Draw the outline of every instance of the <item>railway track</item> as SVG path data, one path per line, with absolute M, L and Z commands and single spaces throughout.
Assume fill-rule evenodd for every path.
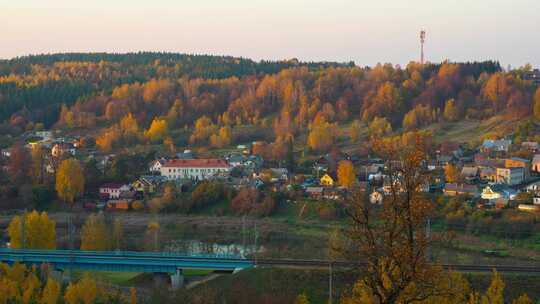
M 334 268 L 342 268 L 361 267 L 367 265 L 364 263 L 341 261 L 313 260 L 271 259 L 260 259 L 254 260 L 255 266 L 266 267 L 289 267 L 309 269 L 320 268 L 327 268 L 331 266 Z M 490 265 L 442 264 L 442 268 L 462 272 L 491 272 L 494 268 L 499 272 L 536 274 L 540 274 L 540 266 L 527 266 L 505 265 Z

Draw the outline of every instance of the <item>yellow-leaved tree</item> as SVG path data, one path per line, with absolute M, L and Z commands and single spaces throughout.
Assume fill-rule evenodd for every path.
M 111 242 L 109 236 L 108 230 L 105 221 L 103 214 L 91 214 L 86 220 L 82 228 L 81 233 L 81 250 L 86 250 L 105 251 L 110 249 Z
M 505 285 L 501 277 L 495 269 L 493 272 L 491 284 L 486 292 L 486 294 L 482 297 L 481 304 L 504 304 L 504 291 Z
M 445 166 L 444 170 L 445 172 L 446 182 L 450 183 L 454 183 L 458 181 L 459 179 L 460 173 L 458 168 L 454 165 L 450 163 L 449 163 Z
M 359 120 L 354 120 L 351 125 L 350 127 L 349 134 L 351 141 L 356 142 L 360 139 L 361 131 L 362 128 L 361 123 Z
M 297 304 L 309 304 L 310 302 L 306 294 L 305 293 L 301 293 L 303 294 L 298 295 L 294 303 Z
M 59 197 L 66 202 L 73 204 L 76 198 L 82 195 L 84 191 L 85 180 L 83 172 L 83 169 L 78 160 L 72 158 L 65 160 L 61 163 L 56 175 L 56 190 Z
M 86 273 L 81 280 L 75 284 L 71 283 L 68 286 L 65 292 L 64 299 L 67 304 L 93 304 L 97 301 L 99 291 L 95 280 L 88 275 Z
M 232 131 L 230 126 L 225 126 L 220 128 L 219 132 L 217 134 L 213 134 L 210 138 L 210 144 L 214 147 L 218 148 L 222 148 L 231 144 L 232 138 Z
M 60 297 L 60 285 L 55 280 L 50 277 L 48 277 L 47 282 L 42 292 L 41 299 L 40 303 L 45 304 L 57 304 Z
M 348 188 L 349 188 L 355 184 L 356 180 L 356 175 L 353 163 L 351 161 L 347 160 L 343 160 L 338 163 L 337 173 L 338 181 L 338 183 L 342 186 Z
M 338 129 L 336 124 L 326 122 L 324 118 L 318 115 L 312 124 L 310 128 L 310 132 L 308 136 L 308 140 L 307 143 L 313 150 L 321 152 L 326 151 L 333 145 L 339 135 Z
M 152 142 L 157 142 L 162 141 L 167 137 L 168 131 L 167 123 L 165 119 L 154 118 L 148 130 L 145 131 L 145 137 Z
M 30 213 L 26 213 L 22 216 L 15 216 L 11 221 L 8 227 L 8 232 L 10 239 L 10 247 L 17 249 L 21 248 L 36 249 L 56 249 L 56 223 L 47 216 L 49 215 L 45 212 L 40 213 L 36 211 Z

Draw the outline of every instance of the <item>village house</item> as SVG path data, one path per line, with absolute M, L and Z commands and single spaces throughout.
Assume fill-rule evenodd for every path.
M 133 189 L 130 185 L 122 183 L 109 183 L 102 185 L 99 189 L 99 193 L 100 199 L 105 200 L 118 199 L 124 193 L 129 192 Z
M 462 168 L 461 175 L 466 181 L 471 182 L 476 181 L 479 177 L 479 168 L 474 166 L 465 166 Z
M 482 152 L 508 152 L 512 144 L 511 140 L 502 139 L 500 140 L 484 140 L 481 149 Z
M 254 169 L 258 169 L 262 167 L 263 161 L 262 157 L 258 155 L 249 155 L 237 154 L 233 154 L 231 155 L 230 155 L 226 158 L 229 164 L 233 167 L 243 166 L 244 167 Z
M 176 153 L 176 158 L 179 159 L 195 159 L 195 155 L 193 154 L 192 150 L 185 150 L 182 152 Z
M 54 157 L 59 157 L 66 154 L 69 154 L 73 156 L 76 154 L 76 149 L 74 145 L 71 143 L 61 142 L 53 145 L 51 149 L 51 155 Z
M 490 185 L 492 186 L 487 186 L 483 189 L 481 194 L 481 198 L 487 201 L 491 205 L 507 206 L 509 200 L 515 200 L 517 195 L 517 191 L 506 186 L 502 185 Z
M 539 146 L 538 142 L 522 142 L 521 147 L 522 149 L 530 151 L 534 153 L 535 153 L 539 150 Z
M 383 176 L 382 171 L 384 167 L 383 165 L 375 164 L 372 164 L 368 165 L 360 166 L 360 167 L 358 171 L 358 175 L 359 179 L 364 181 L 373 180 L 382 180 Z
M 161 173 L 161 168 L 166 161 L 166 159 L 162 158 L 151 161 L 148 167 L 149 172 L 156 174 Z
M 495 183 L 497 179 L 497 172 L 495 168 L 487 167 L 480 169 L 480 179 L 485 182 L 488 182 Z
M 540 181 L 535 181 L 530 183 L 524 187 L 525 190 L 530 193 L 538 193 L 540 190 Z
M 109 210 L 113 210 L 126 211 L 129 209 L 130 205 L 130 200 L 124 199 L 116 199 L 114 200 L 109 200 L 106 205 L 107 209 Z
M 505 167 L 508 168 L 523 168 L 524 175 L 524 179 L 527 180 L 530 176 L 531 167 L 531 163 L 529 160 L 521 158 L 516 157 L 512 157 L 514 158 L 505 159 Z
M 141 177 L 131 184 L 132 188 L 136 191 L 145 194 L 151 194 L 156 192 L 158 187 L 164 181 L 164 177 L 160 176 L 141 176 Z
M 478 189 L 476 185 L 461 184 L 453 183 L 447 183 L 444 188 L 443 191 L 444 195 L 449 196 L 454 196 L 463 195 L 473 197 L 478 197 L 479 193 Z
M 512 186 L 514 185 L 518 185 L 524 182 L 524 168 L 520 167 L 513 167 L 511 168 L 498 168 L 496 169 L 497 175 L 496 182 L 500 184 L 504 184 Z
M 187 179 L 197 181 L 205 180 L 212 176 L 222 174 L 226 174 L 230 173 L 231 167 L 225 160 L 219 159 L 177 159 L 173 160 L 169 160 L 164 163 L 160 169 L 161 175 L 165 177 L 168 180 L 172 180 Z

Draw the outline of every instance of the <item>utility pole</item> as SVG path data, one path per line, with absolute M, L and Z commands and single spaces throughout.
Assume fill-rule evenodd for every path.
M 430 259 L 431 261 L 431 249 L 429 244 L 431 236 L 431 221 L 429 217 L 427 220 L 426 231 L 426 235 L 428 243 L 427 253 L 429 261 Z
M 329 298 L 328 303 L 331 304 L 333 303 L 333 273 L 332 262 L 330 262 L 329 265 Z
M 246 243 L 246 217 L 245 214 L 242 218 L 242 247 L 241 251 L 242 253 L 242 257 L 245 257 Z
M 420 33 L 421 52 L 420 64 L 421 62 L 422 66 L 425 62 L 424 53 L 424 45 L 426 36 L 426 32 L 425 30 L 421 30 Z
M 255 227 L 254 244 L 254 251 L 255 265 L 257 264 L 257 248 L 258 236 L 257 223 L 255 220 Z

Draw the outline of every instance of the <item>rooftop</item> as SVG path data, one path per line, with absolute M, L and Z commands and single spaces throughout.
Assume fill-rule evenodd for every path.
M 229 164 L 224 160 L 220 159 L 176 159 L 174 160 L 170 160 L 164 163 L 163 167 L 186 168 L 230 168 Z

